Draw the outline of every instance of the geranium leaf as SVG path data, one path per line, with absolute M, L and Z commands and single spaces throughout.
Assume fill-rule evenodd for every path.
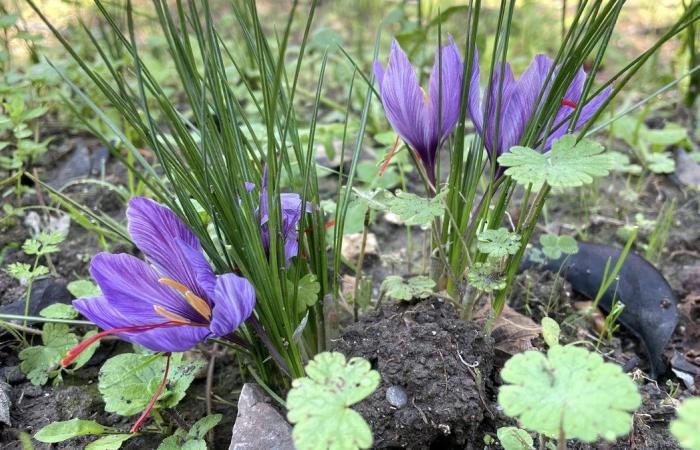
M 539 191 L 545 183 L 553 187 L 577 187 L 592 182 L 594 176 L 606 176 L 613 167 L 612 160 L 607 154 L 602 154 L 604 149 L 600 144 L 586 139 L 576 142 L 577 138 L 572 135 L 566 135 L 553 143 L 552 148 L 549 152 L 541 153 L 531 148 L 519 146 L 514 147 L 497 159 L 500 166 L 507 167 L 505 174 L 511 176 L 517 183 L 525 185 L 532 184 L 535 191 Z
M 436 284 L 435 281 L 428 277 L 422 276 L 413 277 L 406 281 L 400 276 L 391 275 L 385 278 L 381 285 L 381 290 L 391 298 L 409 301 L 415 298 L 426 298 L 430 296 Z
M 295 379 L 287 397 L 288 419 L 294 424 L 293 437 L 295 447 L 300 450 L 320 450 L 324 449 L 345 450 L 352 450 L 360 448 L 369 448 L 372 444 L 371 430 L 362 417 L 349 407 L 373 393 L 380 381 L 379 373 L 371 369 L 370 363 L 362 358 L 352 358 L 347 362 L 345 356 L 336 352 L 324 352 L 317 355 L 306 367 L 307 377 Z
M 682 448 L 689 450 L 700 450 L 700 423 L 700 398 L 691 398 L 684 401 L 679 407 L 677 411 L 677 419 L 672 422 L 670 428 L 673 435 L 679 442 Z
M 509 255 L 514 255 L 520 249 L 520 236 L 515 233 L 511 233 L 505 228 L 500 228 L 496 229 L 488 229 L 481 232 L 478 236 L 478 250 L 494 258 L 500 258 Z
M 499 390 L 498 401 L 506 415 L 517 418 L 525 429 L 557 438 L 563 433 L 565 439 L 577 439 L 590 443 L 602 438 L 610 441 L 629 432 L 632 424 L 631 412 L 640 406 L 641 398 L 633 381 L 615 364 L 605 363 L 600 355 L 580 347 L 556 345 L 550 348 L 546 355 L 535 350 L 517 354 L 507 361 L 500 374 L 505 383 Z

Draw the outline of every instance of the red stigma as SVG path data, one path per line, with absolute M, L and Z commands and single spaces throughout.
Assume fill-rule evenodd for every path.
M 158 328 L 173 326 L 194 325 L 196 324 L 193 324 L 172 321 L 156 324 L 133 326 L 129 327 L 115 328 L 101 332 L 83 341 L 79 344 L 68 351 L 66 355 L 60 362 L 61 367 L 65 368 L 69 365 L 88 347 L 95 342 L 106 336 L 126 332 L 143 332 Z
M 155 404 L 162 393 L 166 385 L 170 366 L 171 353 L 166 353 L 166 364 L 163 377 L 159 386 L 156 392 L 139 418 L 134 424 L 130 430 L 131 433 L 135 433 L 139 431 L 140 428 L 148 417 Z
M 389 154 L 382 164 L 382 165 L 379 172 L 379 176 L 383 176 L 383 175 L 386 170 L 398 147 L 399 143 L 399 137 L 398 135 L 393 146 Z
M 332 227 L 336 224 L 336 221 L 334 220 L 330 220 L 324 224 L 324 228 L 327 229 L 331 228 Z M 308 233 L 313 231 L 313 229 L 312 227 L 308 227 L 304 229 L 305 230 L 303 231 Z
M 561 106 L 566 106 L 571 108 L 574 109 L 577 107 L 577 103 L 574 102 L 574 101 L 564 98 L 561 102 Z

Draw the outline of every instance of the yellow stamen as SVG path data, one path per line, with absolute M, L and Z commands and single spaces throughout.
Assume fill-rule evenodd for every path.
M 211 320 L 212 314 L 211 307 L 201 298 L 195 294 L 186 286 L 176 281 L 169 278 L 160 278 L 159 282 L 175 289 L 183 295 L 188 304 L 194 308 L 199 313 L 208 321 Z
M 167 310 L 159 305 L 154 305 L 154 309 L 156 313 L 172 321 L 184 323 L 191 323 L 191 321 L 177 314 Z
M 426 106 L 430 106 L 430 102 L 428 94 L 425 91 L 422 87 L 420 88 L 423 95 L 424 100 L 426 104 Z
M 169 278 L 160 278 L 158 281 L 161 283 L 171 287 L 177 290 L 184 295 L 188 290 L 189 292 L 189 288 L 178 282 Z
M 185 294 L 185 298 L 188 303 L 198 312 L 210 322 L 212 315 L 212 311 L 210 306 L 201 298 L 197 296 L 191 291 L 187 291 Z

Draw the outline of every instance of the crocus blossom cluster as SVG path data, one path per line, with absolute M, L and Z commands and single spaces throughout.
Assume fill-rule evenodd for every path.
M 469 91 L 468 106 L 471 119 L 477 132 L 481 137 L 489 156 L 499 156 L 520 143 L 528 123 L 538 109 L 538 98 L 545 99 L 559 68 L 554 66 L 554 61 L 546 55 L 537 55 L 517 81 L 509 64 L 500 65 L 495 68 L 490 84 L 490 91 L 482 102 L 479 86 L 480 76 L 478 53 L 475 48 Z M 574 110 L 580 102 L 587 74 L 581 67 L 564 94 L 550 130 L 543 130 L 540 136 L 543 145 L 539 147 L 543 152 L 549 151 L 554 141 L 562 137 L 570 128 Z M 592 118 L 611 93 L 613 89 L 609 86 L 599 94 L 588 101 L 582 108 L 573 131 L 579 130 Z M 549 83 L 545 86 L 549 74 Z
M 396 132 L 417 154 L 423 165 L 431 182 L 435 183 L 435 169 L 438 150 L 442 143 L 452 132 L 459 118 L 462 80 L 463 76 L 463 63 L 457 47 L 450 36 L 450 44 L 443 47 L 439 55 L 437 51 L 430 78 L 428 95 L 421 89 L 414 69 L 405 53 L 396 41 L 393 42 L 390 57 L 385 70 L 377 60 L 374 64 L 374 70 L 382 102 L 388 120 Z
M 440 58 L 436 57 L 430 77 L 429 96 L 421 90 L 413 67 L 397 42 L 393 42 L 386 71 L 377 60 L 374 64 L 374 70 L 387 119 L 398 135 L 417 153 L 425 167 L 431 182 L 435 183 L 435 167 L 438 149 L 444 140 L 454 129 L 459 118 L 463 71 L 463 63 L 455 43 L 450 36 L 450 44 L 442 48 Z M 478 52 L 475 48 L 472 70 L 469 81 L 468 109 L 470 118 L 490 157 L 499 156 L 521 142 L 528 123 L 539 107 L 538 99 L 547 97 L 551 83 L 559 69 L 551 58 L 545 55 L 537 55 L 518 81 L 514 76 L 509 64 L 496 66 L 483 103 L 481 97 Z M 540 138 L 543 144 L 539 148 L 546 152 L 550 149 L 553 142 L 563 136 L 570 128 L 575 131 L 581 128 L 595 115 L 612 91 L 610 86 L 584 104 L 575 126 L 571 127 L 572 115 L 581 98 L 587 75 L 583 69 L 579 69 L 561 101 L 561 106 L 554 119 L 552 129 L 542 131 Z M 551 70 L 549 84 L 544 87 Z M 497 169 L 499 177 L 503 171 Z

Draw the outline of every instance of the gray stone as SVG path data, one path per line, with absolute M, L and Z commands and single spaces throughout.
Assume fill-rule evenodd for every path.
M 400 408 L 404 406 L 407 402 L 407 394 L 404 389 L 397 385 L 392 385 L 387 389 L 386 394 L 386 398 L 389 403 L 396 408 Z
M 278 411 L 271 405 L 272 401 L 257 384 L 247 383 L 243 386 L 238 403 L 238 414 L 233 428 L 232 439 L 229 450 L 294 450 L 292 438 L 292 427 Z
M 11 387 L 6 383 L 0 381 L 0 423 L 3 423 L 11 427 L 10 412 L 10 408 L 11 404 L 10 397 L 10 391 Z

